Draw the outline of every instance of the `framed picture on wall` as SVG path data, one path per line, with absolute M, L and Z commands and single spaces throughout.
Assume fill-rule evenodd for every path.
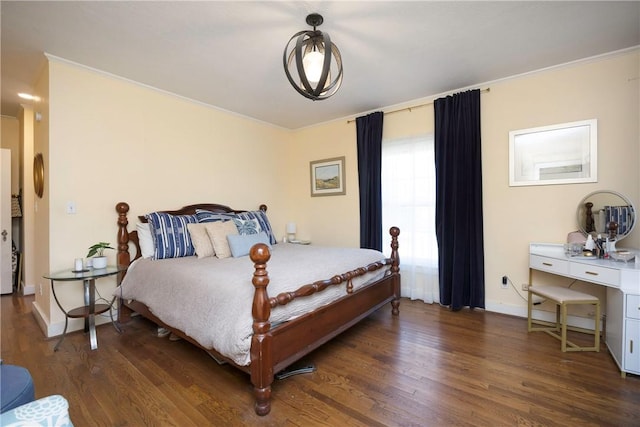
M 311 197 L 342 195 L 346 194 L 345 169 L 345 156 L 335 158 L 313 161 L 310 162 L 310 170 L 311 192 Z
M 597 119 L 587 120 L 513 131 L 509 132 L 509 186 L 564 184 L 597 182 Z

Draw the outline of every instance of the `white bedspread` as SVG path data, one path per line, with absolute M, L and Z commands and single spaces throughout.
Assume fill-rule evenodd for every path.
M 113 293 L 126 300 L 134 299 L 147 305 L 152 313 L 168 325 L 184 332 L 206 348 L 215 350 L 242 366 L 250 364 L 250 350 L 252 331 L 252 306 L 254 287 L 251 282 L 254 270 L 253 263 L 249 257 L 219 259 L 214 257 L 200 259 L 193 257 L 159 260 L 140 259 L 132 263 L 121 285 Z M 272 247 L 270 261 L 266 264 L 270 282 L 266 290 L 271 298 L 282 292 L 292 291 L 303 285 L 330 278 L 386 258 L 381 252 L 367 249 L 341 248 L 331 248 L 280 243 Z M 301 315 L 346 295 L 346 283 L 328 288 L 310 297 L 299 298 L 285 306 L 272 308 L 270 320 L 272 325 Z M 354 289 L 382 277 L 388 266 L 353 280 Z

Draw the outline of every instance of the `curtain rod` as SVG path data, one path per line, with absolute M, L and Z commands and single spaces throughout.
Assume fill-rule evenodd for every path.
M 388 115 L 400 112 L 407 111 L 407 110 L 411 112 L 412 109 L 419 108 L 426 106 L 431 105 L 435 102 L 431 101 L 426 103 L 420 104 L 414 106 L 401 108 L 396 110 L 393 110 L 388 112 L 384 112 L 383 111 L 384 115 Z M 481 93 L 488 92 L 490 92 L 490 86 L 489 88 L 483 89 L 480 90 Z M 351 123 L 356 121 L 356 119 L 349 119 L 346 123 Z

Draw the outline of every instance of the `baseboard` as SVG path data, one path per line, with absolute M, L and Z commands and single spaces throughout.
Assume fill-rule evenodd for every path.
M 35 293 L 35 285 L 24 285 L 23 290 L 23 295 L 34 295 Z
M 40 307 L 37 303 L 37 301 L 32 301 L 32 314 L 36 321 L 38 325 L 46 337 L 50 337 L 49 332 L 49 322 L 46 320 Z

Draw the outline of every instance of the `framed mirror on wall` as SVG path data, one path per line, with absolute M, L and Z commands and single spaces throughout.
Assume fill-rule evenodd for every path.
M 564 184 L 597 182 L 597 119 L 587 120 L 519 130 L 509 132 L 509 186 L 518 186 Z

